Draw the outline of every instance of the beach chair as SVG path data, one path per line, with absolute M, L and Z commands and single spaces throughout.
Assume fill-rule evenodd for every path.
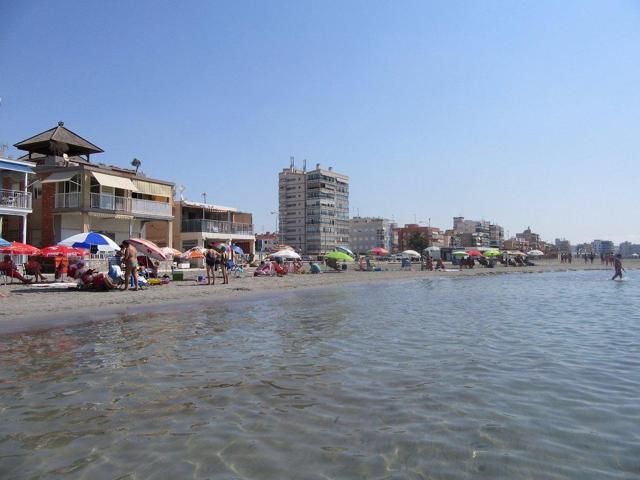
M 244 267 L 241 265 L 237 264 L 231 260 L 228 260 L 227 264 L 227 268 L 228 272 L 229 273 L 233 274 L 234 278 L 238 278 L 243 276 L 244 274 Z
M 27 264 L 25 263 L 22 264 L 23 272 L 24 272 L 23 275 L 26 279 L 31 281 L 35 279 L 35 273 L 29 269 L 27 268 Z

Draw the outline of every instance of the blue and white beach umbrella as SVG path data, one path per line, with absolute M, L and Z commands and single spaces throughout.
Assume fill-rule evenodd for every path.
M 2 238 L 0 238 L 0 247 L 7 247 L 11 246 L 11 243 L 7 241 Z
M 238 254 L 243 255 L 244 253 L 244 252 L 241 247 L 238 246 L 234 244 L 232 247 L 233 251 Z
M 63 245 L 78 248 L 90 249 L 93 245 L 97 246 L 98 251 L 105 252 L 111 252 L 120 250 L 120 246 L 107 236 L 94 232 L 88 232 L 71 236 L 59 242 L 59 245 Z

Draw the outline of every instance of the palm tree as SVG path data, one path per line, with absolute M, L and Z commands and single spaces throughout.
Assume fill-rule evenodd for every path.
M 139 159 L 135 158 L 131 161 L 131 165 L 135 167 L 135 169 L 136 175 L 141 164 L 141 162 Z

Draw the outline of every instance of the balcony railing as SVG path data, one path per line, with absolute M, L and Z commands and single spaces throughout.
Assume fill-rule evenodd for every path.
M 122 212 L 131 212 L 131 198 L 106 194 L 90 193 L 90 208 Z
M 132 213 L 136 214 L 157 216 L 170 217 L 172 216 L 172 208 L 170 203 L 133 198 L 132 201 Z
M 57 194 L 55 195 L 54 208 L 79 208 L 81 199 L 81 193 L 77 192 L 73 192 L 75 193 Z
M 253 224 L 247 224 L 212 220 L 195 219 L 191 220 L 182 220 L 182 232 L 198 232 L 232 234 L 240 234 L 253 235 Z
M 0 189 L 0 207 L 6 208 L 25 209 L 32 209 L 32 197 L 31 193 L 26 193 L 22 191 Z
M 105 210 L 116 212 L 143 216 L 141 215 L 168 217 L 172 217 L 172 207 L 170 203 L 153 201 L 106 194 L 90 193 L 90 209 Z M 56 194 L 55 199 L 55 208 L 63 208 L 78 209 L 82 207 L 81 202 L 82 194 L 78 192 L 74 193 Z

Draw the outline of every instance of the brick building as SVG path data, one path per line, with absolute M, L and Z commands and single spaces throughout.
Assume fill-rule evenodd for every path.
M 38 180 L 33 186 L 33 212 L 29 217 L 28 242 L 37 246 L 52 245 L 71 235 L 92 231 L 102 233 L 119 243 L 130 237 L 146 237 L 146 225 L 152 222 L 165 222 L 168 237 L 161 244 L 172 246 L 171 228 L 174 187 L 173 183 L 149 178 L 137 170 L 91 162 L 91 155 L 102 153 L 103 150 L 66 128 L 60 121 L 57 126 L 16 144 L 16 148 L 29 153 L 20 159 L 33 162 Z

